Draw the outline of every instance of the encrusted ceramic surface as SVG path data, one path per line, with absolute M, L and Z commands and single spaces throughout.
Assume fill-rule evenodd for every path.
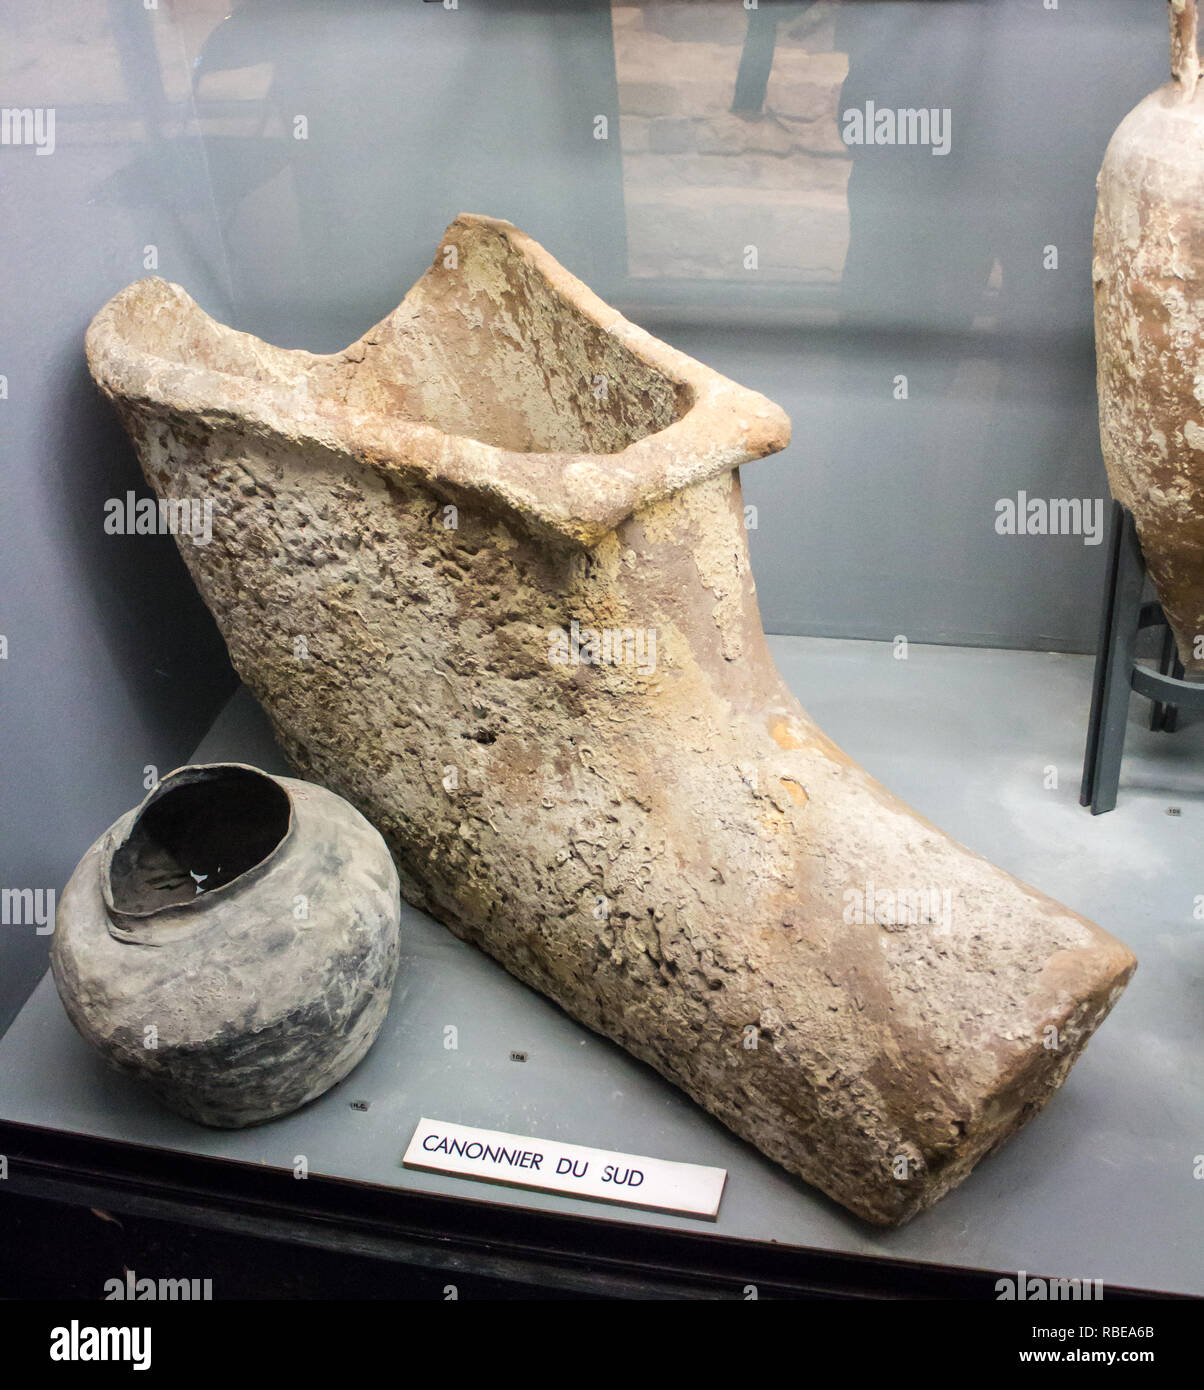
M 1204 87 L 1199 84 L 1195 4 L 1172 4 L 1173 80 L 1143 100 L 1121 123 L 1110 142 L 1099 177 L 1094 262 L 1097 355 L 1102 447 L 1113 495 L 1134 514 L 1144 557 L 1175 635 L 1181 660 L 1189 670 L 1204 671 Z
M 393 848 L 405 895 L 583 1021 L 655 1067 L 752 1144 L 871 1222 L 895 1224 L 936 1200 L 1048 1099 L 1125 986 L 1135 959 L 1115 938 L 957 844 L 880 786 L 824 736 L 785 687 L 770 658 L 757 612 L 737 466 L 785 446 L 790 428 L 783 411 L 630 325 L 509 223 L 463 215 L 451 225 L 430 269 L 392 314 L 344 352 L 326 356 L 274 348 L 214 323 L 181 289 L 153 279 L 129 287 L 100 312 L 87 337 L 90 366 L 135 440 L 148 479 L 162 497 L 214 499 L 212 543 L 180 545 L 242 676 L 268 710 L 282 744 L 298 767 L 361 807 Z

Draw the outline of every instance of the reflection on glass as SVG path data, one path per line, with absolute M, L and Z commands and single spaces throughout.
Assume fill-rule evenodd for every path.
M 839 97 L 848 67 L 846 56 L 835 49 L 836 7 L 831 4 L 768 4 L 753 11 L 731 3 L 682 4 L 660 1 L 612 6 L 623 150 L 623 182 L 627 214 L 629 271 L 634 277 L 735 280 L 754 267 L 762 279 L 817 284 L 839 281 L 848 243 L 847 184 L 852 163 L 838 124 Z

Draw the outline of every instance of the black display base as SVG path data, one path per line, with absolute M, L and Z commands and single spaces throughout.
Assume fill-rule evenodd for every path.
M 1146 572 L 1133 515 L 1118 503 L 1113 501 L 1107 574 L 1080 799 L 1096 815 L 1113 810 L 1116 806 L 1127 725 L 1130 693 L 1134 690 L 1153 701 L 1150 726 L 1153 731 L 1173 732 L 1177 727 L 1179 709 L 1204 710 L 1204 687 L 1187 681 L 1176 651 L 1174 637 L 1158 602 L 1142 602 Z M 1137 647 L 1140 630 L 1153 627 L 1164 628 L 1157 671 L 1137 662 Z
M 168 1267 L 177 1278 L 211 1278 L 216 1297 L 240 1299 L 318 1298 L 516 1299 L 996 1299 L 995 1283 L 1004 1273 L 801 1249 L 524 1209 L 310 1177 L 282 1200 L 279 1176 L 248 1165 L 165 1152 L 0 1122 L 0 1148 L 11 1160 L 5 1195 L 5 1237 L 0 1255 L 0 1298 L 96 1298 L 115 1270 L 156 1271 Z M 1108 1299 L 1176 1297 L 1109 1285 Z

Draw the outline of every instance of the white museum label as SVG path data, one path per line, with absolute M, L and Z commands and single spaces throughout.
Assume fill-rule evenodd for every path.
M 717 1216 L 727 1170 L 497 1132 L 424 1118 L 420 1120 L 403 1157 L 402 1166 L 515 1186 L 714 1220 Z

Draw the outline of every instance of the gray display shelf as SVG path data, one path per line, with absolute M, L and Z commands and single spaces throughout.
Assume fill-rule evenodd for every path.
M 1125 799 L 1114 815 L 1093 820 L 1078 809 L 1076 776 L 1091 688 L 1090 658 L 914 645 L 903 662 L 885 644 L 777 637 L 771 644 L 786 678 L 827 731 L 894 791 L 973 848 L 1109 928 L 1135 949 L 1141 965 L 1131 986 L 1048 1108 L 935 1208 L 893 1233 L 869 1228 L 738 1140 L 647 1067 L 583 1027 L 423 914 L 404 908 L 402 960 L 388 1021 L 368 1057 L 349 1078 L 303 1111 L 250 1131 L 213 1132 L 172 1116 L 125 1078 L 108 1071 L 74 1033 L 46 976 L 0 1043 L 0 1121 L 277 1169 L 286 1184 L 300 1154 L 315 1174 L 392 1188 L 813 1249 L 988 1270 L 1099 1279 L 1110 1285 L 1204 1295 L 1204 1182 L 1195 1177 L 1197 1155 L 1204 1153 L 1204 923 L 1194 920 L 1204 788 L 1199 782 L 1204 725 L 1188 725 L 1171 742 L 1134 724 L 1129 733 Z M 729 1173 L 719 1219 L 710 1223 L 404 1170 L 400 1156 L 421 1115 L 476 1126 L 724 1168 Z M 236 760 L 287 772 L 259 706 L 241 690 L 196 751 L 194 761 Z M 444 1047 L 449 1026 L 457 1032 L 457 1048 Z

